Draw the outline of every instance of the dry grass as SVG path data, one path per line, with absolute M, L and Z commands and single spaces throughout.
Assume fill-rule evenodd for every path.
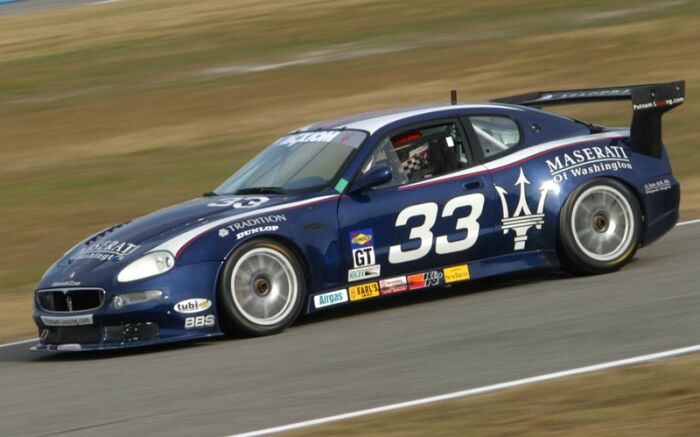
M 429 435 L 452 436 L 545 436 L 556 435 L 579 436 L 636 436 L 643 435 L 684 436 L 697 435 L 700 428 L 700 357 L 693 356 L 665 362 L 629 367 L 518 388 L 486 395 L 459 399 L 338 422 L 283 434 L 287 436 L 321 435 L 326 436 L 422 436 Z
M 677 2 L 671 8 L 654 1 L 540 1 L 527 3 L 514 0 L 460 2 L 382 1 L 244 1 L 126 0 L 118 3 L 0 18 L 0 218 L 0 242 L 0 293 L 22 293 L 28 303 L 33 285 L 45 269 L 73 243 L 100 228 L 194 196 L 217 185 L 261 147 L 286 130 L 326 118 L 386 107 L 446 101 L 450 88 L 460 89 L 460 99 L 477 100 L 545 87 L 559 88 L 688 79 L 688 103 L 665 117 L 666 140 L 683 186 L 683 217 L 699 213 L 700 181 L 695 175 L 700 156 L 695 118 L 700 112 L 700 100 L 694 99 L 700 80 L 697 22 L 700 12 L 697 2 Z M 566 107 L 569 113 L 584 119 L 622 125 L 629 123 L 629 105 Z M 22 320 L 1 328 L 7 339 L 23 335 L 32 327 L 28 311 Z M 614 17 L 593 22 L 585 18 L 610 11 Z M 249 68 L 267 66 L 252 73 Z

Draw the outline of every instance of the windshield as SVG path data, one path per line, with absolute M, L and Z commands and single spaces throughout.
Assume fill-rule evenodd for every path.
M 279 139 L 259 154 L 216 189 L 214 194 L 279 193 L 320 189 L 332 183 L 347 160 L 366 138 L 367 134 L 361 131 L 345 130 L 326 130 L 291 134 Z

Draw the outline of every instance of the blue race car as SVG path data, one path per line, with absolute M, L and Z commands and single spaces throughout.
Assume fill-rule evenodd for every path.
M 652 243 L 676 225 L 679 211 L 680 190 L 661 139 L 661 114 L 684 102 L 684 81 L 671 83 L 610 88 L 532 93 L 480 103 L 457 105 L 454 91 L 452 105 L 402 109 L 339 119 L 305 127 L 279 138 L 210 194 L 103 230 L 69 250 L 43 277 L 36 288 L 34 318 L 40 333 L 39 350 L 77 350 L 123 348 L 237 333 L 255 336 L 281 332 L 300 315 L 392 294 L 432 288 L 531 269 L 560 268 L 583 275 L 611 272 L 628 263 L 639 247 Z M 628 99 L 634 104 L 630 129 L 601 127 L 537 109 L 546 105 Z

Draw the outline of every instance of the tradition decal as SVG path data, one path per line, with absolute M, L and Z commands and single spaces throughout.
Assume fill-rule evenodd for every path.
M 545 222 L 544 208 L 547 194 L 551 190 L 555 190 L 556 184 L 550 183 L 545 183 L 540 189 L 540 199 L 535 213 L 531 212 L 530 208 L 527 203 L 525 186 L 530 184 L 521 167 L 519 176 L 514 185 L 516 187 L 520 187 L 520 198 L 512 215 L 510 214 L 506 196 L 509 191 L 499 186 L 495 187 L 499 195 L 501 202 L 503 214 L 502 224 L 503 234 L 506 235 L 511 229 L 515 232 L 514 243 L 514 250 L 524 250 L 527 239 L 527 233 L 530 228 L 534 226 L 539 231 Z

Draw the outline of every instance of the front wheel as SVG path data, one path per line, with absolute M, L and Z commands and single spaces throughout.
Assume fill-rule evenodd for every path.
M 589 180 L 577 187 L 566 202 L 560 216 L 559 231 L 559 253 L 563 268 L 573 273 L 584 274 L 598 274 L 617 270 L 632 259 L 639 244 L 641 229 L 641 213 L 639 202 L 627 186 L 613 179 L 607 178 Z
M 292 323 L 300 313 L 305 296 L 306 282 L 302 267 L 294 254 L 287 248 L 274 240 L 258 239 L 243 244 L 226 262 L 219 286 L 220 313 L 222 326 L 226 332 L 257 336 L 273 334 L 281 331 Z

